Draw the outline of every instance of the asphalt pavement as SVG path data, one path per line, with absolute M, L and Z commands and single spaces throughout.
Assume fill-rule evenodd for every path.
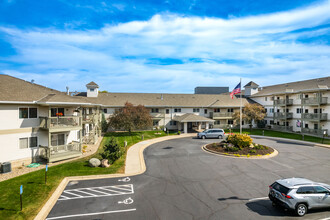
M 254 159 L 232 158 L 210 154 L 201 149 L 202 145 L 218 141 L 214 139 L 202 140 L 190 138 L 183 138 L 161 142 L 150 146 L 144 151 L 147 169 L 144 174 L 123 178 L 113 178 L 70 182 L 50 213 L 47 219 L 139 219 L 143 220 L 150 219 L 163 219 L 174 220 L 197 219 L 297 219 L 292 212 L 272 207 L 271 203 L 267 197 L 268 193 L 268 186 L 277 179 L 292 177 L 302 177 L 330 184 L 330 149 L 316 147 L 306 144 L 295 144 L 291 142 L 270 140 L 261 138 L 254 138 L 254 142 L 277 148 L 279 156 L 267 159 Z M 330 217 L 330 208 L 309 212 L 305 217 L 298 219 L 322 219 Z

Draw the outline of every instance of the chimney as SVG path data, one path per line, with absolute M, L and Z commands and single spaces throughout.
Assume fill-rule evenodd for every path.
M 66 94 L 69 95 L 70 95 L 69 88 L 70 87 L 66 86 Z

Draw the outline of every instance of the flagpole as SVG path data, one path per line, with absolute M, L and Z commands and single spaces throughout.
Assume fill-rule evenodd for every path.
M 241 79 L 240 77 L 240 88 L 241 86 L 240 91 L 241 89 L 240 94 L 240 134 L 242 134 L 242 91 L 241 87 L 242 89 Z

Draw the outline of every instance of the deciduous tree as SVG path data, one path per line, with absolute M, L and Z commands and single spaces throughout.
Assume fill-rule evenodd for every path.
M 250 128 L 252 128 L 252 123 L 255 122 L 260 121 L 264 119 L 266 115 L 265 110 L 260 104 L 253 104 L 247 103 L 249 104 L 245 104 L 244 108 L 242 110 L 242 120 L 249 122 Z M 240 112 L 235 112 L 233 115 L 234 120 L 236 124 L 239 124 L 240 122 Z
M 126 102 L 124 107 L 118 111 L 111 117 L 110 116 L 109 122 L 110 126 L 116 129 L 123 129 L 127 131 L 131 134 L 132 129 L 133 130 L 140 129 L 144 129 L 148 128 L 152 126 L 152 119 L 149 113 L 148 109 L 141 105 L 135 106 L 133 104 Z

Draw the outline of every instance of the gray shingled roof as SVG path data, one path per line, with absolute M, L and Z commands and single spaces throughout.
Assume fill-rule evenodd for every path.
M 172 119 L 175 121 L 182 122 L 180 123 L 185 122 L 214 122 L 214 120 L 198 115 L 196 115 L 192 113 L 187 113 L 185 114 L 180 116 L 176 116 Z
M 277 94 L 292 93 L 304 91 L 315 91 L 323 89 L 328 90 L 329 90 L 330 86 L 330 77 L 323 77 L 325 78 L 320 78 L 308 80 L 300 81 L 289 83 L 275 85 L 262 87 L 262 89 L 255 94 L 250 97 L 253 97 L 263 96 Z
M 90 83 L 86 84 L 86 86 L 94 86 L 98 88 L 100 87 L 95 83 L 95 82 L 91 81 Z
M 255 87 L 259 87 L 259 85 L 252 81 L 251 81 L 244 86 L 245 87 L 250 86 Z
M 131 103 L 134 105 L 138 105 L 140 104 L 149 107 L 208 107 L 240 107 L 240 99 L 238 98 L 231 99 L 230 95 L 217 95 L 195 94 L 170 94 L 148 93 L 99 93 L 97 98 L 86 98 L 90 102 L 100 104 L 110 107 L 118 107 L 123 106 L 127 102 Z M 243 105 L 249 102 L 244 98 L 242 98 L 242 103 Z

